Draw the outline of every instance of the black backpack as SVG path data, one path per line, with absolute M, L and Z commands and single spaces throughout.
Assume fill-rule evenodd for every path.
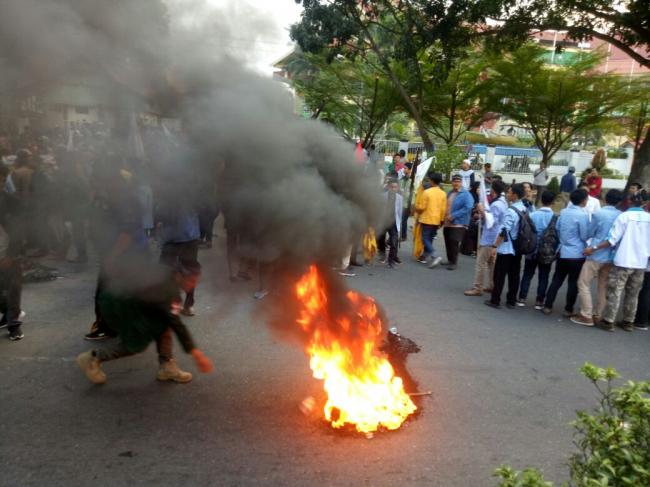
M 538 250 L 537 259 L 540 264 L 550 264 L 555 260 L 559 243 L 559 237 L 556 226 L 558 215 L 554 215 L 541 236 Z
M 522 212 L 513 207 L 511 207 L 519 217 L 519 221 L 517 239 L 512 241 L 513 247 L 517 255 L 526 255 L 534 253 L 537 248 L 537 234 L 535 226 L 530 217 L 528 212 Z

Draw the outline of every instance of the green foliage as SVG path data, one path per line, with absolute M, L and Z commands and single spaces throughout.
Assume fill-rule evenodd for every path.
M 487 106 L 527 128 L 531 133 L 536 145 L 542 153 L 543 161 L 547 161 L 577 133 L 595 129 L 605 122 L 615 110 L 627 102 L 629 95 L 621 79 L 597 73 L 595 69 L 600 61 L 598 56 L 585 53 L 563 67 L 548 67 L 543 60 L 543 49 L 533 44 L 526 44 L 505 57 L 495 57 L 491 65 Z
M 483 134 L 474 132 L 466 132 L 463 136 L 463 140 L 468 143 L 475 144 L 489 144 L 503 146 L 514 146 L 518 145 L 518 141 L 516 137 L 504 136 L 491 136 L 489 137 Z
M 459 167 L 462 161 L 466 157 L 466 153 L 459 148 L 453 145 L 449 146 L 445 146 L 436 150 L 434 154 L 434 159 L 430 167 L 429 172 L 440 172 L 445 180 L 449 180 L 451 176 L 451 172 L 455 169 Z
M 578 411 L 577 418 L 572 424 L 575 431 L 575 444 L 579 451 L 569 458 L 570 476 L 569 485 L 577 487 L 636 486 L 650 486 L 650 381 L 635 382 L 629 381 L 619 387 L 614 387 L 613 381 L 619 378 L 619 374 L 612 367 L 602 368 L 587 363 L 579 370 L 592 383 L 598 392 L 599 398 L 597 407 L 592 412 Z M 528 469 L 523 472 L 514 472 L 511 468 L 502 466 L 494 472 L 501 480 L 500 487 L 529 486 L 534 487 L 552 485 L 544 482 L 543 477 L 535 469 Z
M 500 487 L 552 487 L 553 483 L 545 481 L 542 474 L 537 469 L 531 468 L 526 469 L 523 471 L 515 471 L 511 468 L 507 466 L 502 466 L 495 470 L 494 476 L 501 478 Z
M 550 180 L 547 186 L 547 190 L 554 192 L 557 196 L 560 192 L 560 184 L 558 179 L 557 176 L 553 176 Z
M 607 158 L 612 159 L 627 159 L 628 157 L 628 152 L 623 149 L 611 149 L 607 150 Z
M 318 118 L 331 124 L 341 133 L 348 138 L 358 137 L 365 143 L 371 142 L 377 133 L 399 110 L 400 95 L 390 82 L 381 77 L 372 63 L 361 60 L 353 62 L 344 58 L 337 58 L 330 61 L 323 55 L 296 53 L 287 64 L 287 69 L 299 94 L 303 97 L 306 105 L 312 113 L 312 118 Z

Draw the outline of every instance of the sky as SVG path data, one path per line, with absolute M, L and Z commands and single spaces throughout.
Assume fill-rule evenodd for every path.
M 290 39 L 288 30 L 291 24 L 299 20 L 302 7 L 291 0 L 207 0 L 209 4 L 220 9 L 235 11 L 234 16 L 242 20 L 235 29 L 235 33 L 226 40 L 228 51 L 245 59 L 247 65 L 259 73 L 270 76 L 273 71 L 271 64 L 292 50 L 293 44 Z M 265 23 L 262 29 L 260 23 Z

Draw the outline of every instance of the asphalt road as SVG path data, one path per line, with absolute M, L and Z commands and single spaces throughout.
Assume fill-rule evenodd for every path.
M 566 459 L 573 449 L 570 425 L 576 409 L 591 408 L 597 396 L 577 370 L 585 361 L 614 366 L 628 379 L 648 378 L 650 367 L 650 332 L 609 333 L 574 325 L 557 315 L 547 317 L 531 309 L 495 310 L 484 307 L 482 299 L 463 297 L 462 292 L 472 280 L 474 260 L 463 256 L 458 271 L 428 270 L 408 259 L 408 246 L 402 250 L 405 263 L 393 271 L 381 266 L 363 267 L 349 284 L 376 297 L 399 330 L 423 347 L 409 362 L 412 373 L 433 396 L 424 400 L 422 414 L 396 432 L 380 434 L 369 440 L 361 436 L 336 434 L 324 425 L 301 414 L 298 406 L 303 397 L 320 394 L 320 384 L 312 378 L 302 350 L 271 335 L 255 311 L 253 283 L 229 284 L 224 269 L 220 245 L 200 255 L 207 276 L 197 292 L 197 316 L 187 320 L 200 347 L 216 361 L 216 374 L 199 375 L 188 385 L 160 384 L 154 380 L 157 365 L 154 351 L 104 365 L 110 381 L 105 386 L 91 386 L 73 363 L 74 357 L 90 345 L 81 339 L 91 321 L 96 266 L 61 265 L 62 280 L 25 286 L 23 303 L 28 315 L 24 328 L 26 338 L 20 342 L 0 341 L 0 458 L 0 486 L 150 485 L 368 485 L 485 486 L 497 484 L 491 473 L 500 464 L 540 466 L 551 481 L 566 479 Z M 179 351 L 179 364 L 195 373 L 191 360 Z

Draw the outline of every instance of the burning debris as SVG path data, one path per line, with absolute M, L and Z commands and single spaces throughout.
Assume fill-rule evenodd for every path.
M 353 427 L 359 432 L 370 433 L 383 429 L 396 430 L 417 408 L 405 390 L 402 378 L 396 375 L 389 359 L 380 349 L 383 320 L 382 313 L 372 298 L 351 290 L 337 293 L 336 284 L 320 269 L 313 264 L 295 286 L 295 294 L 300 304 L 298 322 L 306 339 L 306 352 L 310 358 L 310 367 L 315 378 L 322 380 L 327 397 L 323 412 L 325 418 L 334 428 Z M 311 413 L 315 404 L 313 398 L 308 398 L 300 405 L 303 412 Z M 390 349 L 398 358 L 412 348 L 392 345 Z M 398 343 L 391 339 L 390 343 Z

